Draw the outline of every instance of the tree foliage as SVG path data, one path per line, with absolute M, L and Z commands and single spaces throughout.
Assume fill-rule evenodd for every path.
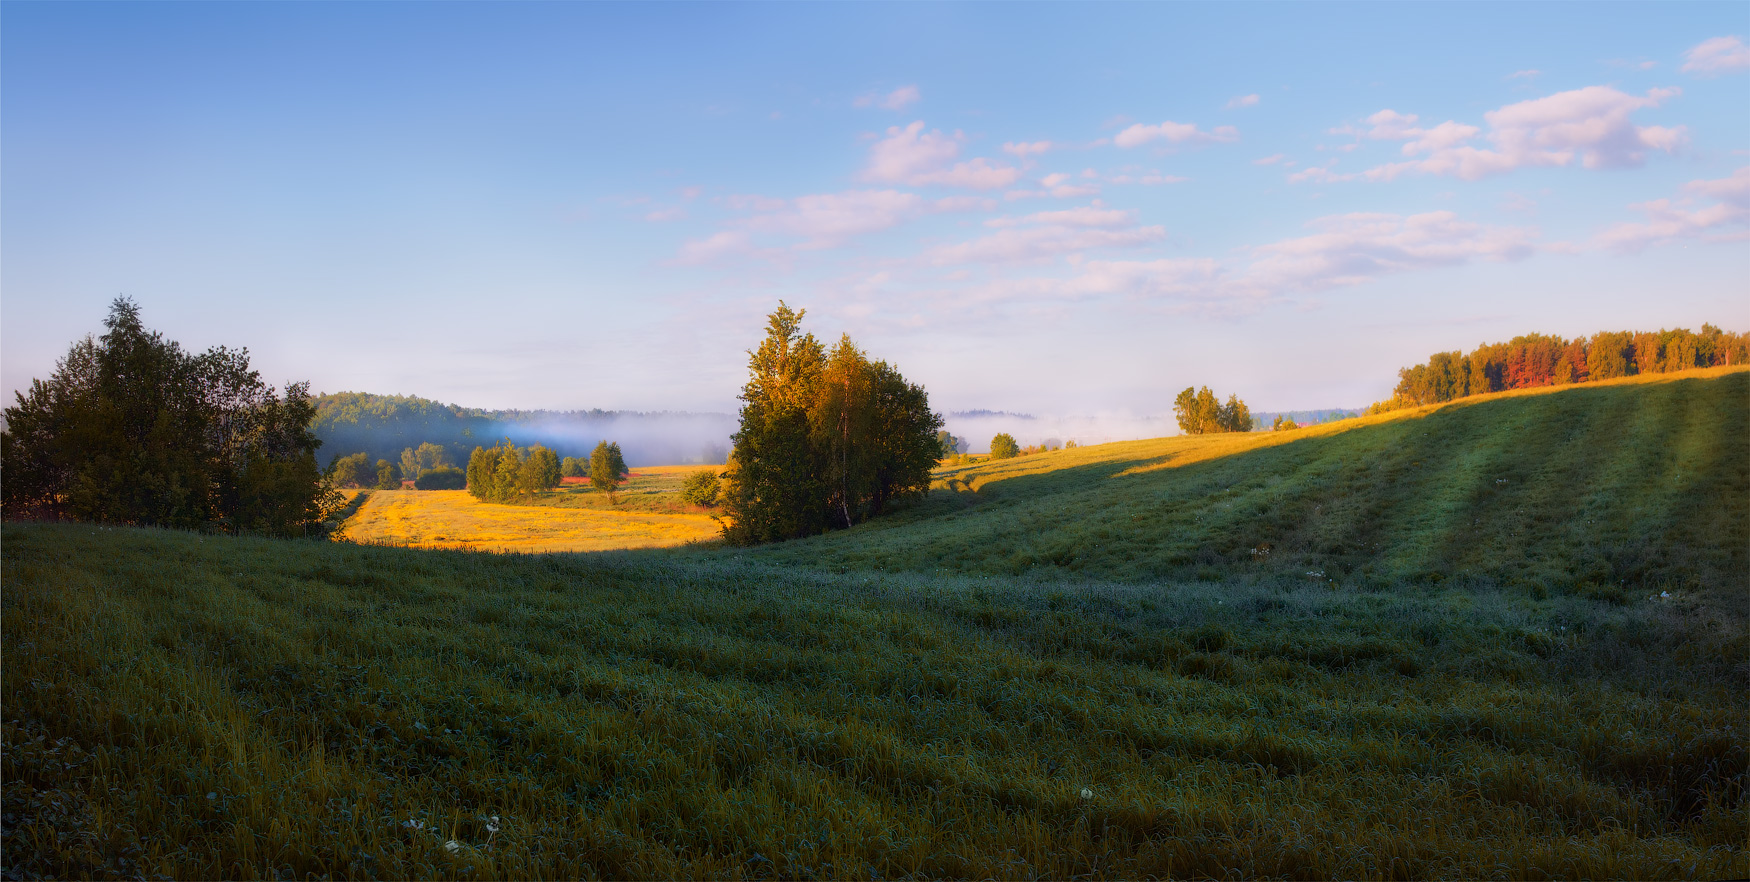
M 467 488 L 472 495 L 485 501 L 507 502 L 558 486 L 561 481 L 561 466 L 556 453 L 540 445 L 522 449 L 506 440 L 493 447 L 476 447 L 470 457 L 466 476 Z
M 401 473 L 398 465 L 386 459 L 379 459 L 376 464 L 376 477 L 375 488 L 387 490 L 394 489 L 400 489 L 402 485 Z
M 288 536 L 321 533 L 324 516 L 339 505 L 316 463 L 318 441 L 308 428 L 314 413 L 306 383 L 292 383 L 280 395 L 250 368 L 247 351 L 216 347 L 196 356 L 143 325 L 137 304 L 119 297 L 111 304 L 103 336 L 76 342 L 48 380 L 33 379 L 30 391 L 5 410 L 6 430 L 0 435 L 3 505 L 8 516 L 65 518 L 110 523 L 169 526 Z
M 428 471 L 453 465 L 447 450 L 442 446 L 426 441 L 415 448 L 410 447 L 403 450 L 400 459 L 400 470 L 403 477 L 414 480 Z
M 1571 340 L 1540 334 L 1522 335 L 1505 343 L 1485 344 L 1467 354 L 1461 351 L 1436 353 L 1425 363 L 1401 369 L 1392 398 L 1369 407 L 1370 414 L 1441 402 L 1469 396 L 1514 389 L 1597 381 L 1641 374 L 1670 372 L 1705 367 L 1750 363 L 1750 334 L 1726 332 L 1708 323 L 1698 334 L 1682 328 L 1655 332 L 1604 332 Z
M 332 461 L 329 470 L 330 480 L 334 487 L 369 487 L 375 482 L 376 474 L 365 451 L 346 456 L 338 456 Z
M 466 488 L 466 475 L 462 470 L 448 466 L 445 466 L 426 470 L 415 479 L 415 488 L 419 490 L 460 490 Z
M 990 446 L 992 460 L 1012 458 L 1021 455 L 1021 448 L 1010 433 L 999 433 L 993 437 Z
M 689 504 L 709 508 L 717 503 L 720 491 L 720 479 L 715 469 L 703 469 L 688 476 L 683 483 L 680 497 Z
M 730 517 L 724 533 L 733 542 L 746 544 L 799 537 L 856 524 L 882 513 L 898 498 L 927 492 L 931 470 L 942 456 L 941 417 L 930 411 L 927 394 L 884 361 L 871 361 L 846 335 L 829 351 L 800 327 L 804 313 L 782 304 L 768 319 L 767 335 L 757 350 L 749 352 L 750 377 L 742 392 L 741 421 L 725 476 L 722 503 Z
M 1253 427 L 1253 418 L 1246 404 L 1232 394 L 1224 405 L 1206 386 L 1195 390 L 1188 387 L 1176 396 L 1174 410 L 1181 431 L 1187 434 L 1204 434 L 1234 432 L 1250 432 Z
M 589 462 L 589 476 L 592 487 L 597 491 L 607 493 L 612 497 L 619 485 L 625 481 L 628 470 L 617 442 L 609 442 L 604 440 L 592 451 Z
M 561 460 L 561 475 L 565 478 L 581 478 L 588 477 L 588 459 L 566 456 Z

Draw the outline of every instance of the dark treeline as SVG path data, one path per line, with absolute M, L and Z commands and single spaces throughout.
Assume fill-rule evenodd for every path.
M 518 445 L 540 444 L 563 457 L 587 458 L 598 443 L 613 437 L 623 442 L 627 459 L 633 466 L 690 463 L 724 463 L 735 419 L 725 414 L 615 411 L 526 411 L 467 408 L 412 396 L 344 392 L 316 397 L 313 430 L 330 458 L 362 452 L 371 464 L 380 459 L 399 464 L 403 451 L 428 443 L 442 447 L 451 463 L 467 463 L 475 447 L 496 445 L 505 438 Z
M 323 533 L 323 518 L 339 505 L 316 463 L 318 440 L 309 430 L 314 411 L 305 383 L 291 383 L 280 394 L 250 369 L 247 351 L 216 347 L 197 355 L 143 326 L 137 304 L 118 297 L 104 322 L 106 334 L 75 343 L 48 380 L 34 379 L 30 391 L 5 411 L 6 429 L 0 441 L 6 517 L 67 518 L 97 522 L 292 536 Z
M 469 457 L 466 478 L 467 488 L 472 495 L 485 501 L 506 502 L 556 487 L 562 482 L 562 462 L 554 451 L 539 445 L 521 449 L 507 441 L 497 446 L 475 448 Z
M 1391 400 L 1374 404 L 1367 412 L 1374 413 L 1452 400 L 1472 395 L 1516 389 L 1597 381 L 1627 376 L 1750 363 L 1750 334 L 1726 332 L 1710 324 L 1696 334 L 1684 328 L 1654 332 L 1605 332 L 1569 340 L 1556 336 L 1529 334 L 1501 343 L 1482 345 L 1468 354 L 1458 351 L 1434 354 L 1428 362 L 1400 370 L 1400 381 Z

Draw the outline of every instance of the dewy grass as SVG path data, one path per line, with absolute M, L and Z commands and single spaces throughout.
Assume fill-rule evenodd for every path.
M 6 523 L 1 534 L 0 871 L 10 877 L 735 878 L 961 877 L 1736 878 L 1748 876 L 1750 652 L 1745 613 L 1750 373 L 1716 371 L 1542 394 L 1507 395 L 1281 435 L 1140 441 L 948 470 L 933 497 L 888 521 L 775 548 L 525 555 L 209 537 L 166 531 Z
M 1582 598 L 1443 588 L 1360 593 L 1254 580 L 1133 585 L 1044 578 L 840 574 L 651 552 L 533 557 L 208 537 L 152 530 L 8 524 L 4 528 L 4 856 L 16 876 L 305 877 L 1057 877 L 1229 876 L 1714 878 L 1746 875 L 1746 636 L 1710 609 L 1671 599 L 1620 606 Z

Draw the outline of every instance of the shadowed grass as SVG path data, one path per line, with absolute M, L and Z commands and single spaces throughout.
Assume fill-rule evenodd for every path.
M 1261 579 L 1132 585 L 1053 578 L 842 574 L 653 552 L 532 557 L 221 538 L 152 530 L 4 525 L 4 855 L 9 876 L 720 878 L 1004 877 L 1687 878 L 1745 876 L 1747 668 L 1744 630 L 1691 596 L 1624 605 L 1494 590 L 1330 591 L 1323 586 Z

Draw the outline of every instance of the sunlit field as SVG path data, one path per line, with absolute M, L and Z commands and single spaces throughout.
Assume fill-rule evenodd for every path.
M 659 493 L 675 500 L 668 508 L 656 510 L 648 503 L 641 507 L 629 500 L 659 496 L 658 492 L 635 490 L 621 495 L 629 501 L 623 508 L 609 505 L 604 495 L 568 487 L 543 495 L 549 499 L 599 500 L 600 504 L 558 506 L 551 504 L 512 505 L 484 502 L 463 491 L 370 490 L 356 512 L 344 521 L 344 539 L 353 542 L 427 548 L 445 548 L 519 552 L 568 552 L 676 546 L 712 540 L 720 534 L 718 524 L 702 511 L 679 503 L 674 492 Z

